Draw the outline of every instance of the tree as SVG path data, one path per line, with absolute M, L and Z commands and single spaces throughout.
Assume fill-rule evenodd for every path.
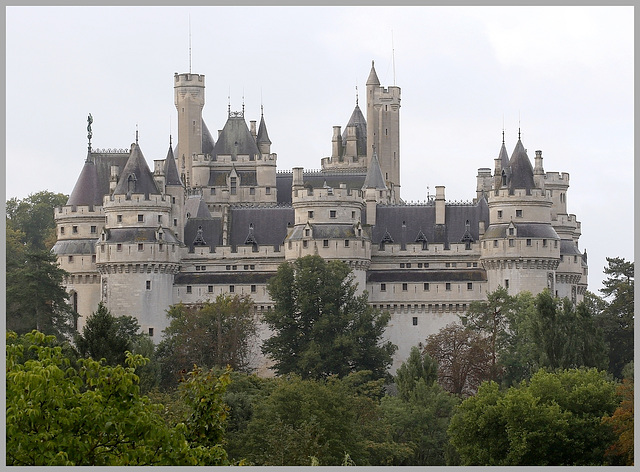
M 168 427 L 160 414 L 163 405 L 152 404 L 148 398 L 140 395 L 134 370 L 146 361 L 140 355 L 127 355 L 126 366 L 107 366 L 91 359 L 79 359 L 77 368 L 72 367 L 53 337 L 35 331 L 20 338 L 13 332 L 7 332 L 6 385 L 6 409 L 7 465 L 90 465 L 107 466 L 130 465 L 182 465 L 227 464 L 221 445 L 211 446 L 187 442 L 190 433 L 184 423 Z M 25 360 L 25 350 L 35 352 L 35 356 Z M 210 428 L 216 429 L 215 418 L 209 416 Z M 219 396 L 221 392 L 208 390 L 207 395 Z
M 135 318 L 128 316 L 114 317 L 101 301 L 96 311 L 89 316 L 81 334 L 75 336 L 76 347 L 81 355 L 96 360 L 104 359 L 108 365 L 125 365 L 126 351 L 133 351 L 133 347 L 141 336 L 139 323 Z
M 50 250 L 56 240 L 54 213 L 55 208 L 66 204 L 69 196 L 59 193 L 53 193 L 45 190 L 28 196 L 22 200 L 15 198 L 8 200 L 6 205 L 7 227 L 23 232 L 24 237 L 23 241 L 31 250 Z
M 436 362 L 425 352 L 421 352 L 418 347 L 413 346 L 410 351 L 409 358 L 397 369 L 395 377 L 395 383 L 397 387 L 400 398 L 405 401 L 409 400 L 411 394 L 414 390 L 417 382 L 422 378 L 429 386 L 438 379 L 438 367 Z
M 487 380 L 491 374 L 491 367 L 490 344 L 482 335 L 458 324 L 452 323 L 443 328 L 439 332 L 428 337 L 424 349 L 438 365 L 438 382 L 448 391 L 457 395 L 473 395 L 482 381 Z
M 634 401 L 633 362 L 626 368 L 629 372 L 625 377 L 620 385 L 618 385 L 616 392 L 621 399 L 621 403 L 611 416 L 604 416 L 603 423 L 612 425 L 616 437 L 615 441 L 605 453 L 606 456 L 615 459 L 621 460 L 622 464 L 629 466 L 634 466 Z
M 69 297 L 62 284 L 67 272 L 60 268 L 55 257 L 52 253 L 44 251 L 36 251 L 25 249 L 22 261 L 12 260 L 7 266 L 7 286 L 6 290 L 7 316 L 7 329 L 22 334 L 35 330 L 61 337 L 69 337 L 75 330 L 77 315 L 67 301 Z
M 460 317 L 463 325 L 487 337 L 489 344 L 489 350 L 491 357 L 490 378 L 497 382 L 501 377 L 502 369 L 499 363 L 499 359 L 507 344 L 510 333 L 510 321 L 513 317 L 517 305 L 515 297 L 510 296 L 505 288 L 499 287 L 498 289 L 487 294 L 487 301 L 475 301 L 471 303 L 468 312 Z
M 235 370 L 246 370 L 250 367 L 252 351 L 257 332 L 257 322 L 253 314 L 253 303 L 248 296 L 230 295 L 217 295 L 215 302 L 205 302 L 199 306 L 173 305 L 167 312 L 170 322 L 169 326 L 163 331 L 165 337 L 158 346 L 157 354 L 162 366 L 163 385 L 168 386 L 175 385 L 182 372 L 190 371 L 194 364 L 206 368 L 224 368 L 228 365 Z
M 391 363 L 391 357 L 396 348 L 391 342 L 382 342 L 382 338 L 390 317 L 389 313 L 381 313 L 368 305 L 366 292 L 356 296 L 357 285 L 347 264 L 340 261 L 326 261 L 318 256 L 307 256 L 290 263 L 284 263 L 279 266 L 277 273 L 266 285 L 275 307 L 264 315 L 264 320 L 274 335 L 263 343 L 262 352 L 274 360 L 274 369 L 280 375 L 297 372 L 302 378 L 323 378 L 333 375 L 344 376 L 359 370 L 369 370 L 379 377 L 384 376 Z
M 622 369 L 629 362 L 633 360 L 634 354 L 634 263 L 627 261 L 623 258 L 607 258 L 608 266 L 603 271 L 608 276 L 603 282 L 604 287 L 600 290 L 605 300 L 604 306 L 597 317 L 598 325 L 602 328 L 606 342 L 609 347 L 609 371 L 617 378 L 622 378 Z
M 489 382 L 482 384 L 476 395 L 463 401 L 452 418 L 448 432 L 452 443 L 460 455 L 462 465 L 514 466 L 519 465 L 602 465 L 606 463 L 604 453 L 614 439 L 612 428 L 602 422 L 601 417 L 612 414 L 617 404 L 614 383 L 607 378 L 607 373 L 596 369 L 571 369 L 552 373 L 539 370 L 529 381 L 501 392 L 496 382 Z

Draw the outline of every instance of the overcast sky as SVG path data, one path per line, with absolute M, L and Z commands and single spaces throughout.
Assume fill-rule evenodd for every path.
M 42 189 L 70 194 L 87 155 L 87 114 L 94 116 L 92 148 L 128 148 L 139 130 L 139 144 L 151 169 L 154 159 L 166 158 L 170 133 L 177 140 L 177 121 L 173 93 L 173 73 L 193 72 L 206 75 L 206 101 L 203 117 L 215 138 L 225 123 L 229 101 L 233 112 L 245 106 L 245 118 L 259 120 L 261 103 L 279 170 L 320 168 L 320 159 L 331 154 L 332 125 L 345 126 L 355 106 L 356 86 L 364 105 L 364 89 L 373 59 L 382 85 L 398 85 L 402 88 L 401 117 L 401 197 L 406 201 L 421 201 L 439 185 L 445 185 L 447 200 L 470 200 L 475 197 L 477 168 L 493 166 L 501 145 L 503 128 L 509 155 L 517 143 L 518 128 L 532 163 L 536 150 L 543 150 L 545 171 L 569 172 L 568 210 L 583 223 L 579 249 L 589 252 L 590 290 L 598 292 L 606 257 L 620 256 L 633 261 L 634 220 L 633 195 L 633 7 L 69 7 L 7 7 L 6 14 L 6 198 L 23 198 Z

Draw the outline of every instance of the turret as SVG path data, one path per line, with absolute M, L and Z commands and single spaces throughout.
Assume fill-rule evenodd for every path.
M 178 159 L 184 158 L 185 172 L 185 177 L 192 178 L 192 156 L 203 153 L 203 131 L 202 112 L 205 102 L 204 88 L 205 84 L 204 75 L 186 73 L 180 74 L 174 73 L 174 90 L 175 104 L 178 114 L 178 144 L 177 153 Z

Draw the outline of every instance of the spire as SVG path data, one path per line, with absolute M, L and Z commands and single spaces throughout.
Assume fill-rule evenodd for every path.
M 66 205 L 73 205 L 102 206 L 102 196 L 99 190 L 98 177 L 98 171 L 96 166 L 92 160 L 87 159 L 80 174 Z
M 509 184 L 510 192 L 517 188 L 520 189 L 526 189 L 528 194 L 532 188 L 535 188 L 533 168 L 519 136 L 519 138 L 508 165 L 511 172 L 511 178 Z
M 370 73 L 366 83 L 366 85 L 374 85 L 379 86 L 380 82 L 376 73 L 374 65 L 374 61 L 372 59 L 372 64 Z
M 164 166 L 165 181 L 165 185 L 177 185 L 182 186 L 182 183 L 180 179 L 174 155 L 170 136 L 169 150 L 168 151 Z
M 358 107 L 359 100 L 358 93 L 358 88 L 356 84 L 356 107 Z
M 366 177 L 362 189 L 373 188 L 379 190 L 387 190 L 387 187 L 385 183 L 378 159 L 377 155 L 374 150 L 373 156 L 368 168 Z
M 258 130 L 257 137 L 257 142 L 258 144 L 265 143 L 271 144 L 271 142 L 268 135 L 267 129 L 264 118 L 263 109 L 262 104 L 261 106 L 261 118 Z

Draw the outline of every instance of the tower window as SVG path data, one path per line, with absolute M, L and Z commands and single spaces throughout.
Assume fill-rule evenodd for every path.
M 314 217 L 314 212 L 312 211 L 308 211 L 308 218 L 311 219 Z
M 310 230 L 309 229 L 305 229 L 305 235 L 307 238 L 310 234 Z
M 345 247 L 349 247 L 349 241 L 348 239 L 344 241 L 344 245 Z
M 207 290 L 208 288 L 208 293 L 213 293 L 213 285 L 208 285 Z
M 173 226 L 177 226 L 177 219 L 174 218 L 173 222 Z
M 356 212 L 354 211 L 352 211 L 351 214 L 352 219 L 355 219 L 356 215 Z
M 92 255 L 92 263 L 96 263 L 96 255 L 94 255 L 96 254 Z
M 494 240 L 493 242 L 493 246 L 496 247 L 498 247 L 498 240 Z
M 402 285 L 402 289 L 403 291 L 407 291 L 408 289 L 408 285 L 407 283 L 403 283 Z
M 531 239 L 527 239 L 526 241 L 526 245 L 529 246 L 533 245 L 532 244 L 532 240 Z
M 329 246 L 329 241 L 330 240 L 326 239 L 324 240 L 323 241 L 323 247 L 328 248 Z
M 255 188 L 253 187 L 252 186 L 249 190 L 250 195 L 255 195 Z
M 468 282 L 467 285 L 467 290 L 473 290 L 473 284 L 472 282 Z
M 230 180 L 230 187 L 231 195 L 236 195 L 237 193 L 237 178 L 235 177 L 231 177 Z
M 256 286 L 257 285 L 251 285 L 251 293 L 255 293 L 257 289 Z
M 154 336 L 154 329 L 153 327 L 149 327 L 148 330 L 149 336 L 152 337 Z
M 64 227 L 60 227 L 60 234 L 63 235 L 65 234 L 65 229 Z
M 143 251 L 144 249 L 144 244 L 142 243 L 138 243 L 138 251 Z
M 515 240 L 513 239 L 509 239 L 509 247 L 514 247 L 515 245 Z
M 547 245 L 547 240 L 545 239 L 542 240 L 543 246 L 544 247 L 548 246 Z
M 151 282 L 152 281 L 148 280 L 146 282 L 146 290 L 151 290 Z
M 91 226 L 90 228 L 90 232 L 93 234 L 97 233 L 97 227 L 95 226 Z
M 192 286 L 188 285 L 187 287 L 186 285 L 186 292 L 187 294 L 191 294 L 192 292 Z
M 116 246 L 117 251 L 122 251 L 122 244 L 120 243 L 119 242 Z
M 265 189 L 265 193 L 266 195 L 270 195 L 271 193 L 271 187 L 266 187 Z
M 516 213 L 516 217 L 522 217 L 523 215 L 523 210 L 520 209 L 519 211 L 517 208 Z
M 497 216 L 498 218 L 502 218 L 503 214 L 503 211 L 502 210 L 498 210 L 497 212 Z
M 418 318 L 413 316 L 412 321 L 413 326 L 417 326 L 418 324 Z
M 117 223 L 122 223 L 122 215 L 117 215 Z
M 158 215 L 157 218 L 159 224 L 163 223 L 162 222 L 162 215 Z
M 451 283 L 446 283 L 445 286 L 445 290 L 447 291 L 451 291 Z
M 509 235 L 514 235 L 514 228 L 509 228 Z
M 386 285 L 385 283 L 381 283 L 380 287 L 380 291 L 386 291 Z
M 330 210 L 330 218 L 336 218 L 336 210 Z
M 73 256 L 71 255 L 69 256 L 68 257 L 68 261 L 69 263 L 73 263 L 74 261 Z
M 425 282 L 423 285 L 423 290 L 425 291 L 429 291 L 430 289 L 430 284 Z
M 142 214 L 138 214 L 137 218 L 138 222 L 144 222 L 144 215 Z
M 234 285 L 230 285 L 229 288 L 229 292 L 231 293 L 235 293 L 235 287 Z
M 74 234 L 78 233 L 78 227 L 76 226 L 72 226 L 72 231 Z

